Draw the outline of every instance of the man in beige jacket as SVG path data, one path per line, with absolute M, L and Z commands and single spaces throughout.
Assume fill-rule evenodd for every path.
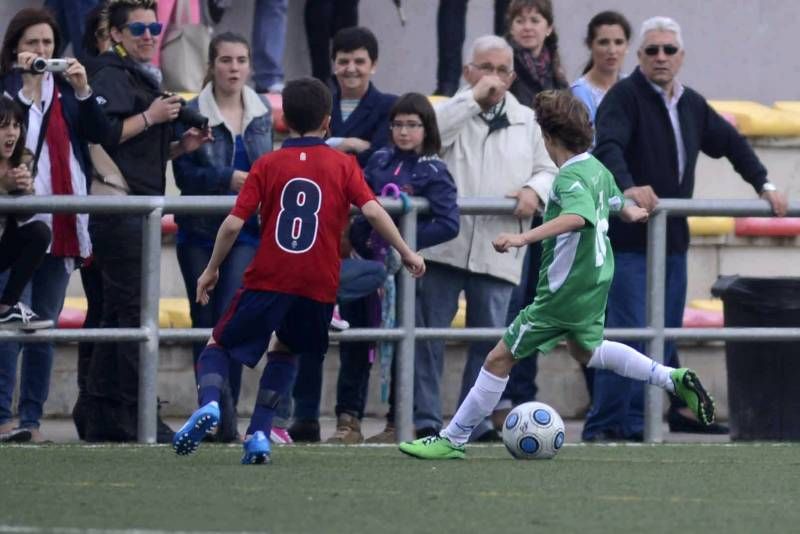
M 514 79 L 512 50 L 504 39 L 494 36 L 483 36 L 474 41 L 469 63 L 463 66 L 463 76 L 468 85 L 453 97 L 436 108 L 443 149 L 442 155 L 455 180 L 461 198 L 515 197 L 517 205 L 513 215 L 462 216 L 459 235 L 452 241 L 422 251 L 429 267 L 425 279 L 418 282 L 417 325 L 427 327 L 448 327 L 457 311 L 459 293 L 464 290 L 467 301 L 467 327 L 504 327 L 511 293 L 520 280 L 525 249 L 513 254 L 497 254 L 491 245 L 492 239 L 502 232 L 520 232 L 530 227 L 532 215 L 547 198 L 557 169 L 546 152 L 541 132 L 532 110 L 520 104 L 508 90 Z M 444 341 L 418 341 L 415 362 L 415 425 L 419 436 L 437 433 L 442 425 L 440 386 L 443 367 Z M 477 342 L 470 345 L 462 383 L 469 389 L 477 375 L 485 355 L 494 343 Z M 473 437 L 478 437 L 492 429 L 487 420 L 483 426 L 476 428 Z

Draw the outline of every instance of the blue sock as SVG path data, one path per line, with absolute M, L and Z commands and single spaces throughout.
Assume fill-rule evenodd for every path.
M 228 378 L 230 363 L 230 358 L 224 348 L 218 345 L 207 345 L 199 357 L 197 364 L 198 398 L 199 406 L 203 406 L 209 402 L 213 401 L 220 402 L 221 391 Z
M 259 383 L 259 390 L 253 414 L 246 434 L 251 435 L 260 429 L 268 436 L 272 426 L 272 421 L 277 407 L 282 397 L 288 394 L 289 388 L 293 382 L 297 369 L 297 359 L 295 355 L 285 352 L 268 352 L 267 357 L 267 364 L 264 370 Z

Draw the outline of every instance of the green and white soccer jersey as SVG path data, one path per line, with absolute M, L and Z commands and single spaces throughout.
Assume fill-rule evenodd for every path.
M 589 350 L 602 343 L 605 308 L 614 269 L 613 255 L 607 235 L 609 212 L 621 210 L 624 200 L 611 173 L 593 156 L 585 153 L 573 157 L 562 166 L 554 182 L 544 216 L 545 222 L 566 214 L 580 215 L 587 223 L 582 229 L 543 240 L 542 260 L 536 296 L 532 304 L 523 309 L 505 333 L 504 340 L 516 358 L 525 358 L 538 350 L 544 352 L 551 350 L 560 340 L 570 337 Z

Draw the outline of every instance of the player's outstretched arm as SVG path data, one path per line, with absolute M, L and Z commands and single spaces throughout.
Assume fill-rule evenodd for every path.
M 554 236 L 574 231 L 582 228 L 585 224 L 585 220 L 581 216 L 573 214 L 563 214 L 539 226 L 521 234 L 514 234 L 504 233 L 499 235 L 492 243 L 495 249 L 499 252 L 505 252 L 514 247 L 521 247 L 525 245 L 535 243 Z
M 218 280 L 220 266 L 227 256 L 236 240 L 240 231 L 243 226 L 245 221 L 233 215 L 228 215 L 221 225 L 216 238 L 213 251 L 211 257 L 207 266 L 199 278 L 197 284 L 197 288 L 196 301 L 202 305 L 208 304 L 209 299 L 209 293 L 215 286 Z
M 647 221 L 650 213 L 644 208 L 634 205 L 625 205 L 620 212 L 620 217 L 623 221 L 628 223 L 643 222 Z
M 370 200 L 361 207 L 361 211 L 372 226 L 387 242 L 399 252 L 402 261 L 407 270 L 415 277 L 419 277 L 423 275 L 425 271 L 425 265 L 424 260 L 421 256 L 410 249 L 401 236 L 399 231 L 391 218 L 381 205 L 376 200 Z

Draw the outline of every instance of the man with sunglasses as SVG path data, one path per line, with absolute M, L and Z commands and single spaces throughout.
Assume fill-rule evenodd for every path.
M 179 114 L 182 105 L 179 97 L 162 95 L 158 82 L 147 67 L 156 49 L 163 25 L 156 20 L 155 2 L 151 0 L 117 0 L 108 6 L 108 24 L 113 48 L 94 59 L 90 76 L 95 99 L 106 113 L 107 127 L 99 137 L 105 140 L 101 145 L 119 169 L 131 195 L 163 195 L 165 191 L 167 162 L 178 155 L 195 150 L 210 138 L 210 130 L 189 129 L 180 139 L 176 138 L 173 122 Z M 89 227 L 94 249 L 94 259 L 102 273 L 104 302 L 101 326 L 134 327 L 140 326 L 142 216 L 122 214 L 91 214 Z M 86 431 L 87 441 L 133 441 L 137 438 L 138 366 L 138 343 L 99 343 L 95 345 L 87 381 L 87 389 L 93 404 Z M 159 419 L 158 442 L 171 442 L 172 432 Z
M 700 94 L 682 84 L 677 78 L 685 56 L 680 26 L 668 17 L 655 17 L 644 21 L 640 34 L 641 44 L 638 51 L 639 66 L 630 76 L 612 86 L 599 107 L 596 118 L 597 143 L 594 153 L 614 174 L 617 184 L 627 197 L 648 210 L 655 208 L 659 198 L 692 198 L 695 167 L 700 151 L 714 158 L 726 157 L 744 180 L 751 184 L 759 196 L 769 202 L 775 215 L 782 216 L 787 210 L 787 200 L 767 179 L 767 171 L 743 137 L 710 107 Z M 616 270 L 609 296 L 606 327 L 645 327 L 647 228 L 611 219 L 609 235 L 614 251 Z M 583 432 L 585 441 L 620 440 L 641 441 L 643 436 L 643 385 L 604 371 L 596 371 L 594 380 L 593 401 Z M 687 287 L 687 256 L 689 233 L 686 217 L 670 217 L 668 221 L 665 308 L 665 327 L 681 327 Z M 684 432 L 727 433 L 723 425 L 702 425 L 692 417 L 684 405 L 673 399 L 668 414 L 669 430 Z M 666 342 L 664 354 L 665 364 L 678 367 L 675 342 Z M 643 351 L 643 343 L 629 342 L 631 346 Z

